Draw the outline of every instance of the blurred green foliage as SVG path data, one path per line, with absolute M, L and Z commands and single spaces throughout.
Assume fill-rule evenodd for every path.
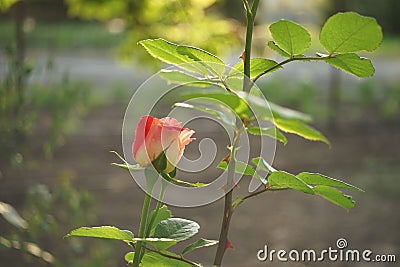
M 236 20 L 223 18 L 220 12 L 217 11 L 215 6 L 216 0 L 145 0 L 141 1 L 131 0 L 126 1 L 122 0 L 106 1 L 102 0 L 66 0 L 69 10 L 70 15 L 89 20 L 97 20 L 112 23 L 127 31 L 127 36 L 120 48 L 121 54 L 126 58 L 134 58 L 141 61 L 149 61 L 143 50 L 139 49 L 136 44 L 139 40 L 156 37 L 160 38 L 164 38 L 176 43 L 189 44 L 200 47 L 216 54 L 224 54 L 227 50 L 232 51 L 239 43 L 238 29 L 239 25 Z
M 68 239 L 67 242 L 61 240 L 65 233 L 81 224 L 88 224 L 93 223 L 96 219 L 96 213 L 95 200 L 92 194 L 85 190 L 75 188 L 70 181 L 74 175 L 72 171 L 68 170 L 63 170 L 57 179 L 53 189 L 47 186 L 42 184 L 35 185 L 28 189 L 21 212 L 23 217 L 27 223 L 27 229 L 13 227 L 9 229 L 8 233 L 1 233 L 5 236 L 0 241 L 0 249 L 8 248 L 10 244 L 14 244 L 13 248 L 18 248 L 17 244 L 21 244 L 20 250 L 25 254 L 19 260 L 32 264 L 33 258 L 32 254 L 44 261 L 50 262 L 55 266 L 61 267 L 65 266 L 88 267 L 115 266 L 116 264 L 112 257 L 115 247 L 109 244 L 106 245 L 101 242 L 94 243 L 89 240 L 75 239 Z M 38 253 L 36 255 L 34 250 L 24 246 L 24 244 L 34 244 Z
M 0 147 L 2 151 L 2 160 L 10 159 L 13 166 L 21 165 L 23 156 L 31 154 L 31 145 L 36 146 L 41 146 L 44 153 L 47 157 L 51 156 L 55 147 L 63 144 L 65 134 L 71 131 L 80 119 L 89 110 L 90 90 L 87 84 L 79 82 L 71 82 L 66 75 L 61 81 L 48 79 L 50 80 L 40 84 L 33 84 L 25 85 L 22 89 L 18 89 L 16 85 L 18 72 L 15 65 L 14 54 L 13 49 L 8 49 L 8 66 L 6 75 L 0 83 L 0 134 L 2 137 L 0 141 Z M 29 76 L 33 67 L 25 63 L 23 69 L 23 79 L 26 80 Z M 52 64 L 48 64 L 48 71 L 51 73 Z M 33 137 L 36 142 L 29 142 Z
M 396 83 L 383 83 L 372 80 L 367 80 L 362 82 L 357 83 L 354 90 L 343 92 L 341 99 L 341 104 L 339 116 L 343 115 L 343 119 L 353 121 L 364 121 L 368 119 L 376 121 L 395 121 L 399 119 L 400 115 L 400 104 L 398 100 L 400 97 L 400 86 Z M 316 84 L 308 82 L 302 82 L 298 84 L 290 83 L 279 78 L 275 78 L 259 84 L 260 88 L 268 101 L 277 102 L 288 107 L 300 110 L 313 116 L 317 122 L 322 123 L 328 122 L 332 111 L 330 106 L 326 104 L 329 94 L 328 90 L 324 90 L 324 88 L 319 88 Z M 346 115 L 340 113 L 345 111 Z
M 9 9 L 17 0 L 0 0 L 0 11 L 5 11 Z

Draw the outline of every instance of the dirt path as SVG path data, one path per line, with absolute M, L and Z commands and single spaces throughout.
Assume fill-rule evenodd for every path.
M 400 217 L 396 212 L 399 202 L 399 192 L 395 192 L 394 197 L 376 189 L 376 185 L 390 187 L 388 183 L 398 177 L 400 161 L 398 152 L 400 136 L 400 127 L 382 124 L 369 126 L 365 124 L 349 125 L 349 130 L 327 133 L 334 147 L 330 150 L 326 145 L 304 141 L 291 135 L 286 149 L 279 145 L 275 162 L 276 167 L 295 173 L 302 171 L 317 171 L 339 177 L 353 177 L 344 179 L 363 187 L 368 191 L 364 193 L 351 192 L 358 203 L 357 207 L 348 213 L 324 200 L 296 192 L 286 192 L 268 193 L 243 204 L 235 214 L 229 238 L 236 248 L 227 252 L 224 266 L 266 266 L 266 262 L 259 262 L 256 257 L 256 252 L 266 244 L 274 249 L 301 249 L 314 248 L 320 250 L 334 245 L 337 239 L 341 237 L 346 238 L 352 248 L 369 248 L 378 253 L 397 253 L 400 246 L 400 233 L 398 229 Z M 52 184 L 61 171 L 70 170 L 74 177 L 74 184 L 95 194 L 100 203 L 98 225 L 111 224 L 124 228 L 130 228 L 138 223 L 143 194 L 128 173 L 109 164 L 116 160 L 108 151 L 121 149 L 120 129 L 123 117 L 124 107 L 113 105 L 93 112 L 86 117 L 82 124 L 81 130 L 68 138 L 65 146 L 57 150 L 52 160 L 42 162 L 40 169 L 3 174 L 0 192 L 1 199 L 17 206 L 21 203 L 26 188 L 37 183 Z M 205 206 L 191 209 L 172 208 L 174 215 L 192 219 L 198 222 L 202 227 L 199 236 L 212 239 L 217 237 L 221 217 L 222 201 Z M 214 248 L 199 250 L 195 257 L 210 266 Z M 240 190 L 244 195 L 247 186 L 243 185 Z M 333 266 L 349 266 L 336 262 Z M 304 266 L 289 263 L 287 266 Z M 383 169 L 387 169 L 386 173 L 379 173 Z M 119 266 L 125 266 L 122 259 Z M 267 266 L 281 266 L 277 263 Z M 322 266 L 318 265 L 306 264 L 306 266 Z M 16 266 L 10 262 L 8 266 Z M 392 186 L 400 189 L 397 184 Z M 327 263 L 323 266 L 331 266 Z

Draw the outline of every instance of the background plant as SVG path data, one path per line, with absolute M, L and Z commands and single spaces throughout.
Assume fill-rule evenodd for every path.
M 25 201 L 19 215 L 10 205 L 1 202 L 2 208 L 0 213 L 5 218 L 8 223 L 7 232 L 0 235 L 0 249 L 15 249 L 20 251 L 20 262 L 24 262 L 28 264 L 39 262 L 54 266 L 79 266 L 83 267 L 96 266 L 110 266 L 115 264 L 115 260 L 110 256 L 115 249 L 112 245 L 99 242 L 95 244 L 84 240 L 71 239 L 66 242 L 60 243 L 54 239 L 54 236 L 62 237 L 64 232 L 72 227 L 76 227 L 82 223 L 93 222 L 97 220 L 95 200 L 94 196 L 86 190 L 78 189 L 71 185 L 71 173 L 68 171 L 61 172 L 53 188 L 40 184 L 30 187 L 25 196 Z M 66 260 L 64 256 L 67 252 L 68 256 Z M 78 256 L 81 260 L 75 260 Z M 91 247 L 88 251 L 86 247 Z

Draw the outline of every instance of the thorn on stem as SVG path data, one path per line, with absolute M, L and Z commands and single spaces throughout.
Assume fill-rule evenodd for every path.
M 244 50 L 240 56 L 239 58 L 241 58 L 243 62 L 245 62 L 246 56 L 246 51 Z
M 226 244 L 225 250 L 229 249 L 233 249 L 234 250 L 235 249 L 232 243 L 228 240 L 227 239 Z
M 227 184 L 222 185 L 219 189 L 224 190 L 224 192 L 227 192 Z M 236 188 L 240 188 L 239 184 L 238 180 L 237 183 L 236 181 L 233 187 Z

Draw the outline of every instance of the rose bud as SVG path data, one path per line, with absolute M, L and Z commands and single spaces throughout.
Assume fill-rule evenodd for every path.
M 164 170 L 156 169 L 161 172 L 168 173 L 173 171 L 183 154 L 186 145 L 196 138 L 190 138 L 195 132 L 187 128 L 182 128 L 182 124 L 173 118 L 167 117 L 160 119 L 155 118 L 151 116 L 142 116 L 139 122 L 136 129 L 134 141 L 132 145 L 132 151 L 133 157 L 138 164 L 144 167 L 153 162 L 164 152 L 166 157 L 166 162 L 163 162 Z

